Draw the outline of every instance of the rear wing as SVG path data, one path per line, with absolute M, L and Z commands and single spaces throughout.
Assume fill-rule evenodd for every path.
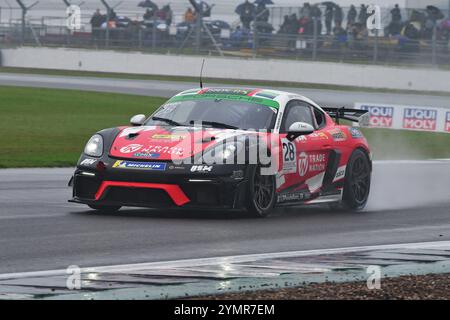
M 324 107 L 323 110 L 333 118 L 334 118 L 337 124 L 339 124 L 339 120 L 342 119 L 350 121 L 359 123 L 359 125 L 363 126 L 367 126 L 369 121 L 369 111 L 365 110 L 354 109 L 350 109 L 343 107 L 342 108 L 338 107 Z

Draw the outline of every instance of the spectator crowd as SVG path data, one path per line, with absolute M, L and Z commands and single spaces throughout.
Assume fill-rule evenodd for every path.
M 369 32 L 367 28 L 367 21 L 370 16 L 367 5 L 362 4 L 357 8 L 354 4 L 345 9 L 334 2 L 328 1 L 312 4 L 307 2 L 292 13 L 285 15 L 279 27 L 272 25 L 271 12 L 267 6 L 274 3 L 270 0 L 257 0 L 253 2 L 245 0 L 235 8 L 235 12 L 239 17 L 239 24 L 231 30 L 231 38 L 248 37 L 254 32 L 264 35 L 271 35 L 275 34 L 293 36 L 327 36 L 333 39 L 335 45 L 346 45 L 350 40 L 367 39 Z M 441 10 L 433 6 L 428 6 L 423 10 L 402 11 L 398 4 L 389 11 L 390 19 L 383 33 L 385 37 L 395 38 L 402 42 L 436 38 L 448 41 L 450 37 L 450 20 L 445 18 Z M 152 31 L 157 28 L 158 34 L 162 32 L 168 37 L 168 28 L 174 21 L 173 12 L 169 3 L 159 8 L 152 0 L 144 0 L 137 5 L 145 10 L 140 21 L 132 20 L 126 17 L 117 15 L 112 8 L 104 15 L 99 9 L 94 13 L 90 21 L 92 28 L 92 39 L 101 39 L 105 29 L 137 29 L 142 28 Z M 182 16 L 183 21 L 176 24 L 177 30 L 188 30 L 193 27 L 199 16 L 210 17 L 213 6 L 202 0 L 189 0 L 193 6 L 188 7 Z M 225 21 L 212 21 L 209 25 L 220 29 L 231 28 Z

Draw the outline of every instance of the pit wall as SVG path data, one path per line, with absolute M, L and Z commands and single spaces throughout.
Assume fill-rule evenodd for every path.
M 437 70 L 429 68 L 393 67 L 337 63 L 319 62 L 293 61 L 286 60 L 207 57 L 204 77 L 243 80 L 277 81 L 347 86 L 367 88 L 450 92 L 450 71 Z M 1 50 L 3 67 L 16 67 L 71 70 L 156 75 L 177 76 L 195 76 L 199 74 L 203 57 L 180 55 L 164 55 L 114 51 L 53 48 L 20 47 Z

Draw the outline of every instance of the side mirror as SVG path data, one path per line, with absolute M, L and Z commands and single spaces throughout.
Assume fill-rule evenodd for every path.
M 308 135 L 314 132 L 314 127 L 307 123 L 301 122 L 294 122 L 289 128 L 287 135 L 287 139 L 290 141 L 296 140 L 295 139 L 300 136 L 307 135 Z
M 143 114 L 138 114 L 140 115 L 136 115 L 131 118 L 130 123 L 133 126 L 142 126 L 144 123 L 146 119 L 146 116 Z

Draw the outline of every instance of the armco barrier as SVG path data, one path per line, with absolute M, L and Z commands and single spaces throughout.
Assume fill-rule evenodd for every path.
M 450 109 L 422 106 L 400 105 L 394 105 L 370 103 L 355 103 L 355 109 L 368 110 L 370 115 L 369 127 L 376 128 L 398 129 L 419 131 L 434 132 L 445 132 L 450 133 Z

